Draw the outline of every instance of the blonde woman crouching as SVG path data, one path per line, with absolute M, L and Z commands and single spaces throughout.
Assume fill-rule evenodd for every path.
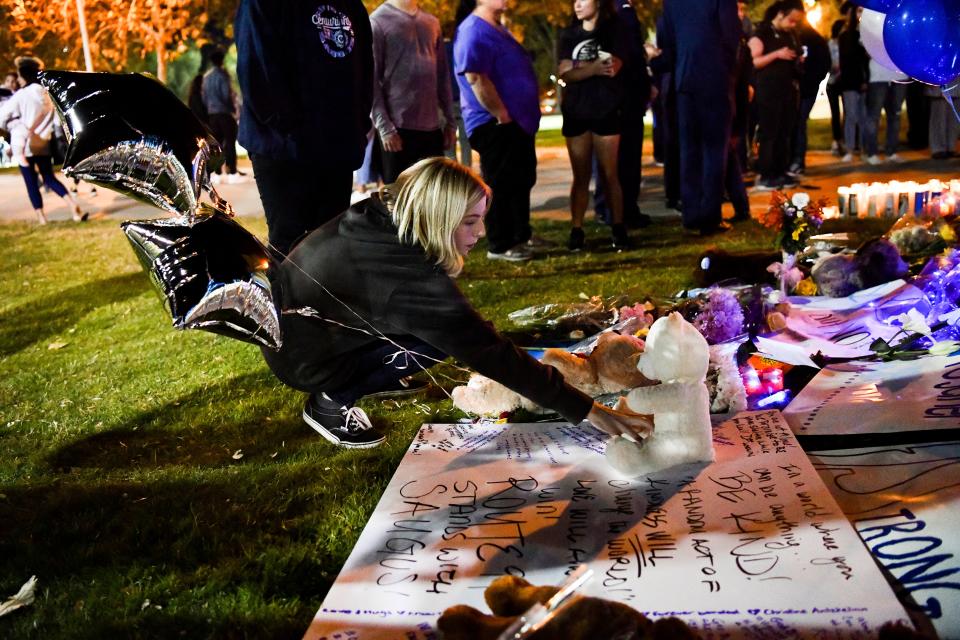
M 653 428 L 648 417 L 620 413 L 603 406 L 566 384 L 557 369 L 541 364 L 497 333 L 472 307 L 453 279 L 462 270 L 464 258 L 482 236 L 491 191 L 473 171 L 447 158 L 430 158 L 413 165 L 381 193 L 358 203 L 305 238 L 282 263 L 273 277 L 284 343 L 280 351 L 263 350 L 268 365 L 283 383 L 309 393 L 302 418 L 326 439 L 343 447 L 360 448 L 377 446 L 385 438 L 354 403 L 362 397 L 402 394 L 414 389 L 408 377 L 450 356 L 576 424 L 586 418 L 606 432 L 644 438 Z

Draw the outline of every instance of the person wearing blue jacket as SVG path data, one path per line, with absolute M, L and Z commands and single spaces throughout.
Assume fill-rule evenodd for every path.
M 733 109 L 733 82 L 738 49 L 742 33 L 742 25 L 738 17 L 736 0 L 663 0 L 663 29 L 658 44 L 672 67 L 674 89 L 677 93 L 678 126 L 680 134 L 681 193 L 683 227 L 707 235 L 729 230 L 730 225 L 722 221 L 721 208 L 724 195 L 724 180 Z
M 373 63 L 371 25 L 362 0 L 293 0 L 276 4 L 265 0 L 240 0 L 235 20 L 237 55 L 237 75 L 243 98 L 239 127 L 239 143 L 249 152 L 268 227 L 269 242 L 275 256 L 282 259 L 299 239 L 349 207 L 353 172 L 362 164 L 373 97 Z

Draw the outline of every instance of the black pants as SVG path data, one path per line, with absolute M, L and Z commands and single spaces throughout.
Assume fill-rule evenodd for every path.
M 485 221 L 490 252 L 502 253 L 519 244 L 527 242 L 531 237 L 530 218 L 530 191 L 536 182 L 536 171 L 537 161 L 533 135 L 529 134 L 514 122 L 502 125 L 492 121 L 475 129 L 470 137 L 470 143 L 479 153 L 483 177 L 493 191 L 492 202 Z
M 663 172 L 665 199 L 670 206 L 678 206 L 681 199 L 681 182 L 679 130 L 676 93 L 668 86 L 665 91 L 661 93 L 663 116 L 663 138 L 664 150 L 663 161 L 664 165 Z
M 314 230 L 349 207 L 352 187 L 352 170 L 348 168 L 319 168 L 312 164 L 258 155 L 251 155 L 255 178 L 264 209 L 272 253 L 275 258 L 282 259 L 304 235 Z
M 620 141 L 618 149 L 618 175 L 623 197 L 623 221 L 628 224 L 637 221 L 641 213 L 638 203 L 642 173 L 642 151 L 644 135 L 643 117 L 646 105 L 640 101 L 631 102 L 625 101 L 622 113 Z M 603 188 L 603 181 L 600 177 L 596 158 L 594 158 L 594 171 L 595 181 L 594 206 L 597 216 L 609 224 L 612 220 L 612 212 L 607 204 Z
M 208 123 L 212 132 L 220 144 L 223 155 L 223 163 L 226 167 L 227 173 L 232 174 L 236 173 L 237 169 L 236 143 L 238 128 L 237 122 L 231 114 L 210 114 L 208 118 Z M 221 166 L 216 166 L 216 172 L 219 173 Z
M 711 229 L 722 222 L 722 205 L 725 188 L 726 166 L 732 121 L 733 109 L 731 92 L 718 94 L 706 93 L 678 92 L 677 96 L 680 149 L 682 216 L 683 226 L 692 229 Z
M 844 137 L 841 108 L 840 103 L 842 91 L 839 88 L 839 84 L 828 84 L 826 90 L 831 116 L 831 124 L 832 140 L 842 145 Z
M 744 183 L 742 173 L 742 166 L 740 162 L 740 154 L 742 138 L 737 136 L 732 136 L 728 148 L 727 162 L 725 176 L 725 187 L 727 195 L 734 209 L 736 219 L 748 219 L 750 215 L 750 209 L 749 200 Z
M 758 163 L 758 172 L 764 181 L 774 180 L 784 176 L 790 164 L 791 138 L 795 121 L 798 115 L 799 103 L 799 96 L 796 88 L 782 87 L 762 87 L 757 90 L 759 114 L 758 140 L 759 144 Z
M 447 356 L 437 349 L 412 337 L 392 338 L 401 348 L 385 341 L 366 350 L 357 352 L 352 357 L 356 365 L 353 374 L 333 389 L 318 389 L 313 392 L 323 391 L 334 401 L 346 406 L 352 406 L 363 396 L 395 387 L 398 380 L 430 368 L 438 361 L 444 360 Z
M 378 144 L 380 144 L 382 177 L 386 185 L 395 182 L 400 173 L 420 160 L 425 158 L 443 155 L 443 131 L 439 129 L 431 131 L 419 131 L 407 129 L 397 129 L 402 141 L 402 150 L 398 152 L 389 152 L 383 149 L 382 142 L 378 135 Z

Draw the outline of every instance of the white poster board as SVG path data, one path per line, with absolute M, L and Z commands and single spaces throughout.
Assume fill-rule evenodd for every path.
M 885 567 L 921 631 L 928 631 L 931 624 L 939 638 L 960 638 L 960 485 L 960 441 L 853 450 L 817 452 L 810 454 L 811 461 L 877 561 Z
M 784 416 L 798 436 L 827 436 L 911 432 L 950 430 L 960 427 L 960 356 L 926 356 L 917 360 L 884 362 L 853 362 L 825 367 L 803 389 L 784 411 Z M 951 439 L 956 436 L 948 435 L 939 439 Z
M 877 338 L 890 339 L 900 330 L 899 326 L 890 325 L 886 322 L 890 317 L 904 313 L 914 307 L 926 316 L 930 308 L 921 290 L 902 281 L 896 281 L 856 293 L 844 298 L 813 297 L 809 298 L 790 297 L 791 306 L 786 329 L 766 337 L 771 340 L 782 342 L 800 347 L 811 355 L 819 351 L 826 356 L 840 358 L 860 357 L 871 354 L 870 345 Z
M 777 411 L 743 413 L 715 428 L 716 463 L 688 465 L 649 477 L 623 478 L 611 469 L 602 456 L 605 436 L 591 427 L 556 423 L 521 425 L 425 425 L 417 435 L 306 635 L 309 639 L 436 638 L 436 620 L 446 607 L 463 603 L 487 612 L 482 592 L 494 578 L 505 573 L 522 575 L 535 584 L 557 584 L 579 563 L 588 563 L 596 574 L 584 593 L 627 603 L 650 617 L 679 616 L 706 638 L 804 637 L 851 638 L 872 635 L 884 621 L 907 620 L 904 610 Z

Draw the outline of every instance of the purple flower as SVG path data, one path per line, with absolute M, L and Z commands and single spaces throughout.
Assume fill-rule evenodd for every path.
M 716 344 L 730 339 L 742 333 L 744 321 L 743 311 L 735 294 L 724 288 L 712 288 L 706 295 L 706 300 L 692 322 L 710 344 Z

